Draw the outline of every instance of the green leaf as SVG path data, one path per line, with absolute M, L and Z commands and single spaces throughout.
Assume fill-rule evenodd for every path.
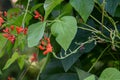
M 80 69 L 76 68 L 75 68 L 77 72 L 79 79 L 79 80 L 83 80 L 89 76 L 91 75 L 91 74 Z
M 5 52 L 9 54 L 10 56 L 12 54 L 12 50 L 14 46 L 14 44 L 7 40 L 5 47 Z
M 54 74 L 45 79 L 46 80 L 78 80 L 78 79 L 75 73 L 57 73 L 55 74 Z
M 63 8 L 61 12 L 63 13 L 60 15 L 68 15 L 72 14 L 72 5 L 71 7 L 70 3 L 68 3 L 64 6 L 63 7 Z
M 101 74 L 99 78 L 99 80 L 120 80 L 120 71 L 115 68 L 106 68 Z
M 45 80 L 78 80 L 77 74 L 76 73 L 68 72 L 69 73 L 64 72 L 63 67 L 62 68 L 60 60 L 53 58 L 55 59 L 51 59 L 47 65 L 45 69 L 40 75 L 40 79 Z M 58 77 L 59 77 L 59 78 L 58 79 Z
M 7 12 L 7 19 L 10 20 L 13 18 L 16 12 L 18 14 L 20 12 L 20 8 L 11 8 L 13 9 L 9 9 Z M 12 15 L 12 18 L 11 17 Z
M 84 21 L 85 22 L 86 22 L 94 7 L 94 1 L 92 0 L 70 0 L 71 5 L 74 7 L 74 8 L 80 15 Z
M 19 16 L 14 19 L 13 20 L 13 24 L 19 26 L 21 26 L 24 15 L 25 14 L 23 14 Z M 31 16 L 28 12 L 25 19 L 26 26 L 27 25 L 28 25 L 31 18 L 32 18 L 32 14 Z
M 40 22 L 33 24 L 28 27 L 28 40 L 27 38 L 28 42 L 28 47 L 32 47 L 38 45 L 38 44 L 40 40 L 43 36 L 45 28 L 46 22 Z
M 39 4 L 38 4 L 34 6 L 31 8 L 31 12 L 32 12 L 37 9 L 41 7 L 43 4 L 41 3 Z
M 85 53 L 87 53 L 91 51 L 95 46 L 94 42 L 92 42 L 83 46 L 84 48 L 85 49 L 80 49 L 74 54 L 73 54 L 70 56 L 62 60 L 61 60 L 64 70 L 67 71 L 73 66 L 71 65 L 75 65 L 74 64 L 79 58 L 79 57 Z M 67 49 L 67 54 L 71 53 L 70 52 L 69 50 L 74 51 L 77 47 L 79 47 L 79 45 L 78 45 L 74 42 L 80 43 L 84 42 L 88 40 L 88 36 L 89 38 L 91 36 L 91 32 L 86 31 L 79 29 L 78 28 L 76 35 L 69 48 L 69 49 L 68 51 Z
M 22 25 L 22 21 L 24 16 L 24 14 L 23 14 L 10 18 L 10 20 L 8 20 L 8 23 L 2 25 L 6 26 L 10 26 L 13 25 L 21 26 Z M 25 19 L 25 25 L 27 26 L 28 25 L 30 20 L 31 20 L 32 16 L 32 14 L 31 16 L 28 12 Z
M 66 50 L 68 49 L 73 39 L 74 38 L 77 31 L 77 23 L 75 18 L 71 16 L 65 16 L 61 18 L 60 19 L 55 21 L 52 25 L 51 29 L 51 33 L 55 36 L 56 36 L 56 40 L 60 45 L 60 47 L 61 45 L 63 49 Z
M 79 58 L 83 53 L 82 54 L 79 50 L 78 52 L 62 60 L 61 60 L 63 67 L 66 73 L 72 66 Z
M 5 51 L 3 50 L 5 50 L 5 46 L 7 41 L 7 39 L 3 38 L 2 34 L 0 34 L 0 45 L 1 43 L 0 48 L 0 58 L 3 56 Z
M 2 72 L 0 68 L 0 75 L 2 75 Z
M 6 63 L 3 69 L 3 70 L 7 69 L 10 65 L 16 61 L 17 58 L 18 60 L 19 54 L 16 52 L 14 52 L 12 56 Z
M 120 17 L 120 4 L 116 9 L 116 11 L 114 15 L 116 17 Z
M 45 18 L 46 20 L 48 16 L 55 7 L 63 1 L 64 0 L 45 0 L 44 4 L 45 14 Z
M 83 80 L 96 80 L 94 75 L 92 75 L 90 76 Z
M 18 59 L 18 64 L 21 70 L 22 69 L 23 69 L 25 62 L 25 60 L 27 56 L 25 55 L 21 55 Z
M 120 0 L 106 0 L 105 10 L 110 14 L 113 16 L 114 16 L 116 9 L 120 1 Z

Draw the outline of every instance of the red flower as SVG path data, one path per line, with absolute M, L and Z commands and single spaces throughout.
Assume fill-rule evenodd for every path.
M 7 14 L 7 13 L 8 12 L 4 11 L 4 15 L 6 18 Z
M 5 22 L 4 21 L 2 17 L 0 17 L 0 26 L 3 26 L 1 25 Z
M 10 27 L 11 30 L 14 30 L 14 26 L 12 24 Z
M 42 53 L 45 55 L 51 52 L 52 52 L 52 46 L 50 42 L 50 39 L 46 37 L 43 38 L 45 39 L 41 41 L 41 45 L 38 46 L 40 50 L 46 50 Z
M 4 33 L 3 35 L 6 39 L 7 37 L 8 39 L 9 35 L 8 33 Z
M 45 48 L 41 45 L 40 45 L 37 47 L 41 50 L 45 50 Z
M 33 17 L 36 19 L 40 18 L 41 15 L 40 14 L 38 11 L 34 11 L 35 16 Z
M 17 34 L 19 34 L 25 30 L 21 27 L 16 27 Z
M 3 32 L 7 33 L 11 33 L 10 32 L 9 28 L 5 28 L 4 30 L 3 28 Z
M 44 21 L 44 17 L 42 17 L 42 16 L 38 11 L 34 11 L 35 16 L 33 17 L 36 19 L 41 19 L 39 20 Z
M 45 40 L 48 42 L 46 43 L 50 43 L 50 39 L 46 37 Z
M 15 36 L 14 35 L 10 35 L 8 38 L 8 40 L 12 42 L 13 44 L 15 40 Z
M 14 43 L 15 39 L 15 36 L 7 33 L 4 33 L 3 36 L 13 43 Z
M 35 53 L 33 53 L 31 59 L 30 58 L 31 62 L 33 62 L 37 61 L 37 54 Z
M 25 36 L 27 34 L 28 28 L 24 28 L 23 32 Z

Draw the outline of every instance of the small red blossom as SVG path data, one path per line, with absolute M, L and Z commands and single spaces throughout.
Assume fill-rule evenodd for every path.
M 45 45 L 45 43 L 42 39 L 41 44 L 44 45 Z
M 25 30 L 21 27 L 16 27 L 17 34 L 19 34 Z
M 30 58 L 31 62 L 34 62 L 38 60 L 37 58 L 37 54 L 35 53 L 33 53 L 31 59 Z
M 44 21 L 44 17 L 37 11 L 34 11 L 35 16 L 33 17 L 36 19 L 41 19 L 39 20 Z
M 27 34 L 28 28 L 24 28 L 23 32 L 25 36 Z
M 14 43 L 15 39 L 15 36 L 11 34 L 5 33 L 2 35 L 9 40 L 10 41 L 12 42 L 10 43 Z
M 14 35 L 10 35 L 8 38 L 8 40 L 12 42 L 13 44 L 15 40 L 15 36 Z
M 0 25 L 1 27 L 4 22 L 4 20 L 1 16 L 0 19 Z
M 27 34 L 28 28 L 18 27 L 16 27 L 17 34 L 23 33 L 25 36 Z
M 4 15 L 6 18 L 7 14 L 7 13 L 8 12 L 4 11 Z
M 41 15 L 40 14 L 38 11 L 34 11 L 35 16 L 33 17 L 36 19 L 40 18 Z
M 42 53 L 45 55 L 51 52 L 52 52 L 52 47 L 50 43 L 48 45 L 47 43 L 46 50 Z
M 4 30 L 3 28 L 3 32 L 7 33 L 11 33 L 10 32 L 9 28 L 5 28 Z
M 3 35 L 6 39 L 7 37 L 8 39 L 9 35 L 8 33 L 4 33 Z
M 45 48 L 41 45 L 40 45 L 37 47 L 41 50 L 45 50 Z
M 14 30 L 14 26 L 12 24 L 10 27 L 11 30 Z
M 45 40 L 48 42 L 46 43 L 50 43 L 50 39 L 46 37 Z

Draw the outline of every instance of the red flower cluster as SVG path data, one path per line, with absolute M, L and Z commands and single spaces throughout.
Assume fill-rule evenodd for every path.
M 0 25 L 1 27 L 4 22 L 4 20 L 1 16 L 0 19 Z
M 3 36 L 13 43 L 14 43 L 15 39 L 15 37 L 12 33 L 11 35 L 11 32 L 9 32 L 14 30 L 14 26 L 12 25 L 11 24 L 10 28 L 6 28 L 2 31 L 4 32 L 3 35 Z M 27 28 L 17 27 L 16 28 L 17 34 L 23 33 L 25 36 L 27 33 L 28 28 L 27 30 Z
M 28 29 L 26 28 L 20 27 L 16 27 L 17 34 L 19 34 L 23 32 L 25 36 L 27 33 Z
M 37 11 L 34 11 L 35 16 L 33 17 L 36 19 L 41 19 L 39 20 L 44 21 L 44 19 L 42 15 Z
M 37 58 L 37 54 L 35 53 L 33 53 L 30 59 L 32 63 L 33 62 L 34 62 L 38 60 Z
M 1 27 L 4 22 L 5 22 L 3 18 L 1 17 L 4 16 L 6 17 L 7 16 L 7 12 L 5 10 L 4 12 L 0 11 L 0 25 Z
M 50 42 L 50 39 L 45 37 L 44 40 L 41 40 L 41 44 L 38 46 L 40 50 L 46 50 L 42 53 L 45 55 L 51 52 L 52 52 L 52 46 Z
M 15 39 L 15 36 L 14 35 L 10 33 L 10 29 L 9 28 L 5 28 L 3 31 L 3 33 L 4 31 L 3 36 L 13 43 L 14 43 Z

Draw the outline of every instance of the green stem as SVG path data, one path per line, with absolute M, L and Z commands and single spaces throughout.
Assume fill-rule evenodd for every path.
M 101 25 L 107 30 L 110 32 L 112 32 L 110 30 L 99 21 L 94 17 L 91 15 L 89 16 L 95 20 L 95 21 Z
M 50 59 L 50 54 L 47 54 L 46 60 L 41 67 L 36 80 L 39 80 L 40 75 L 43 71 L 45 68 L 47 64 Z
M 102 21 L 101 21 L 103 25 L 102 26 L 102 31 L 103 29 L 104 25 L 103 27 L 104 23 L 104 10 L 105 4 L 105 0 L 103 0 L 102 7 Z
M 112 54 L 114 53 L 109 52 L 111 56 L 112 56 L 115 61 L 117 61 L 117 58 Z
M 95 31 L 87 28 L 81 27 L 77 27 L 84 30 L 86 30 L 92 32 L 98 33 Z
M 110 46 L 109 44 L 101 53 L 95 62 L 90 68 L 88 71 L 89 72 L 93 69 L 96 64 L 105 52 Z
M 103 34 L 101 31 L 96 30 L 96 29 L 92 28 L 92 26 L 86 24 L 84 24 L 86 26 L 92 29 L 84 28 L 84 27 L 77 27 L 84 30 L 86 30 L 91 32 L 94 32 L 99 34 L 104 37 L 104 38 L 109 39 L 108 37 Z M 93 30 L 92 30 L 93 29 Z
M 65 56 L 61 56 L 59 57 L 53 52 L 52 51 L 53 56 L 57 59 L 64 59 L 70 56 L 71 55 L 76 53 L 82 46 L 95 40 L 96 39 L 91 39 L 87 41 L 79 45 L 81 46 L 78 47 L 73 51 L 70 50 L 70 53 L 67 54 L 66 51 L 64 54 L 66 54 Z
M 84 25 L 97 32 L 100 32 L 98 30 L 91 26 L 87 24 L 83 23 L 82 24 Z
M 116 33 L 120 33 L 119 32 L 116 25 L 115 21 L 106 13 L 105 14 L 105 15 L 109 20 L 111 22 L 115 29 Z
M 26 16 L 28 11 L 29 3 L 30 5 L 30 0 L 28 0 L 27 6 L 25 12 L 22 22 L 22 26 L 24 29 L 25 24 L 24 26 Z
M 31 65 L 30 63 L 29 67 L 28 67 L 25 69 L 24 70 L 19 77 L 18 80 L 23 80 L 23 79 L 25 75 L 29 69 Z
M 115 29 L 116 33 L 120 34 L 119 33 L 119 32 L 116 25 L 115 21 L 108 15 L 106 11 L 104 11 L 104 16 L 109 19 L 110 23 L 111 22 Z M 101 13 L 101 9 L 100 11 L 99 6 L 102 10 L 102 7 L 98 4 L 99 7 L 98 8 L 95 4 L 96 9 Z M 103 25 L 103 27 L 104 27 L 104 26 Z

